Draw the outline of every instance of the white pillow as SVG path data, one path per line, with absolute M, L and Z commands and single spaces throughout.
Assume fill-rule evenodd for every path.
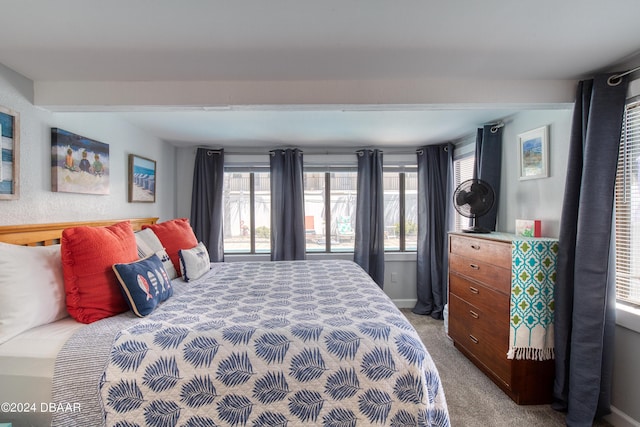
M 160 250 L 164 248 L 163 247 L 159 239 L 156 235 L 151 229 L 147 228 L 134 233 L 136 240 L 138 250 L 138 254 L 141 259 L 148 257 Z
M 0 344 L 25 331 L 34 327 L 50 323 L 68 316 L 66 309 L 64 283 L 60 249 L 60 245 L 32 247 L 14 245 L 0 242 Z
M 138 251 L 138 255 L 140 259 L 144 259 L 154 254 L 155 254 L 159 257 L 169 276 L 169 280 L 176 278 L 178 275 L 176 270 L 168 254 L 157 236 L 152 229 L 148 228 L 134 233 L 135 235 Z
M 179 250 L 178 253 L 180 261 L 180 266 L 183 279 L 187 282 L 197 279 L 206 273 L 211 267 L 211 261 L 206 247 L 203 242 L 200 242 L 195 248 Z

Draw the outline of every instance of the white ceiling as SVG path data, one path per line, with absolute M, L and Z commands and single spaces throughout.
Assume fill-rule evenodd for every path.
M 513 110 L 501 109 L 414 111 L 285 111 L 268 109 L 253 111 L 204 112 L 135 112 L 123 114 L 125 119 L 150 133 L 169 141 L 181 141 L 175 145 L 197 145 L 205 141 L 227 146 L 250 147 L 278 144 L 323 148 L 328 147 L 336 148 L 374 146 L 413 146 L 437 143 L 463 138 L 480 124 L 492 122 L 497 118 L 506 117 L 513 114 Z
M 490 82 L 494 87 L 502 80 L 525 82 L 576 80 L 623 62 L 640 53 L 640 2 L 636 0 L 540 0 L 525 2 L 509 0 L 446 0 L 325 0 L 312 2 L 304 0 L 109 0 L 0 0 L 0 62 L 44 87 L 55 82 L 232 82 L 383 81 L 448 81 L 458 79 Z M 214 144 L 233 145 L 293 144 L 304 146 L 375 145 L 411 145 L 452 140 L 471 134 L 477 126 L 509 116 L 524 106 L 512 104 L 463 106 L 452 104 L 376 107 L 363 112 L 348 104 L 323 106 L 321 100 L 312 108 L 230 105 L 222 110 L 206 111 L 182 107 L 144 110 L 141 106 L 118 105 L 116 99 L 109 108 L 148 132 L 178 145 Z M 89 102 L 84 111 L 99 110 Z M 438 89 L 445 98 L 448 86 Z

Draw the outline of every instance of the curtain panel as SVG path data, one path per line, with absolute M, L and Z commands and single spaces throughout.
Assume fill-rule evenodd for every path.
M 302 260 L 306 258 L 305 233 L 304 218 L 305 214 L 304 207 L 303 154 L 299 149 L 279 149 L 270 151 L 271 215 L 271 261 L 292 260 Z
M 502 164 L 502 140 L 503 126 L 487 125 L 477 131 L 475 161 L 474 177 L 482 180 L 488 183 L 493 189 L 495 193 L 495 202 L 491 210 L 486 214 L 476 218 L 475 225 L 492 231 L 496 231 L 497 216 L 499 201 Z
M 220 262 L 224 260 L 223 231 L 223 211 L 224 151 L 201 148 L 197 148 L 194 170 L 190 220 L 191 225 L 198 240 L 203 242 L 207 248 L 212 262 Z
M 615 325 L 615 264 L 610 259 L 614 250 L 611 245 L 615 179 L 623 115 L 628 82 L 624 79 L 614 86 L 607 82 L 609 75 L 600 75 L 591 80 L 580 81 L 578 85 L 572 121 L 566 182 L 560 226 L 557 278 L 554 295 L 555 301 L 555 335 L 556 377 L 554 385 L 554 409 L 567 411 L 566 420 L 568 426 L 591 426 L 594 419 L 610 413 L 610 403 Z
M 354 256 L 354 261 L 364 269 L 382 289 L 384 278 L 384 199 L 383 176 L 383 153 L 379 150 L 362 150 L 357 152 L 358 160 L 357 189 L 356 222 Z
M 443 319 L 444 306 L 447 300 L 447 232 L 451 230 L 452 216 L 452 184 L 453 144 L 448 144 L 427 146 L 418 151 L 418 224 L 417 247 L 417 302 L 412 311 L 417 314 L 430 315 L 436 319 Z

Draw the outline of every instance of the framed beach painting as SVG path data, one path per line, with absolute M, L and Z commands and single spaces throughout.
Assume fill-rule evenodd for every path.
M 109 145 L 104 143 L 57 128 L 52 128 L 51 133 L 52 155 L 51 159 L 52 173 L 52 191 L 103 195 L 109 194 Z
M 10 109 L 4 107 L 0 107 L 0 134 L 1 138 L 0 143 L 1 152 L 0 167 L 0 200 L 11 200 L 19 198 L 19 166 L 20 162 L 19 149 L 19 114 Z
M 548 130 L 548 126 L 544 126 L 518 135 L 520 164 L 520 180 L 524 180 L 542 178 L 549 176 Z
M 155 202 L 156 194 L 156 161 L 130 153 L 129 158 L 129 202 L 146 202 L 151 203 Z

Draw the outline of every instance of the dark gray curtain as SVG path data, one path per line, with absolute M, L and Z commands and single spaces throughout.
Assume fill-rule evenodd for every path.
M 357 197 L 354 261 L 364 269 L 382 289 L 384 278 L 384 201 L 383 178 L 383 153 L 379 150 L 362 150 L 357 152 L 358 158 Z
M 593 79 L 579 82 L 574 109 L 569 151 L 569 157 L 560 228 L 557 276 L 555 291 L 555 317 L 554 324 L 556 377 L 554 385 L 554 409 L 567 411 L 566 421 L 568 426 L 591 426 L 594 419 L 610 413 L 610 401 L 615 323 L 615 284 L 610 280 L 615 267 L 610 261 L 614 188 L 622 121 L 627 87 L 626 80 L 615 86 L 608 84 L 606 76 L 598 76 Z
M 444 306 L 447 301 L 446 255 L 447 251 L 447 233 L 450 222 L 447 218 L 450 214 L 451 198 L 451 188 L 450 171 L 452 167 L 453 151 L 453 144 L 446 144 L 425 147 L 418 151 L 418 225 L 417 248 L 417 302 L 412 311 L 417 314 L 428 314 L 437 319 L 443 319 Z
M 196 153 L 193 180 L 190 223 L 198 240 L 203 242 L 207 248 L 210 256 L 210 260 L 214 262 L 220 262 L 224 260 L 223 234 L 223 210 L 224 150 L 214 150 L 203 148 L 198 148 Z
M 297 149 L 281 149 L 270 151 L 271 207 L 271 261 L 292 260 L 301 260 L 306 258 L 304 216 L 303 152 Z
M 485 228 L 492 231 L 496 231 L 496 225 L 500 190 L 502 154 L 502 139 L 503 127 L 494 125 L 486 125 L 482 128 L 478 129 L 476 141 L 476 149 L 475 158 L 476 166 L 474 172 L 474 177 L 487 182 L 493 189 L 496 196 L 495 203 L 491 210 L 486 214 L 480 217 L 476 218 L 476 226 Z

